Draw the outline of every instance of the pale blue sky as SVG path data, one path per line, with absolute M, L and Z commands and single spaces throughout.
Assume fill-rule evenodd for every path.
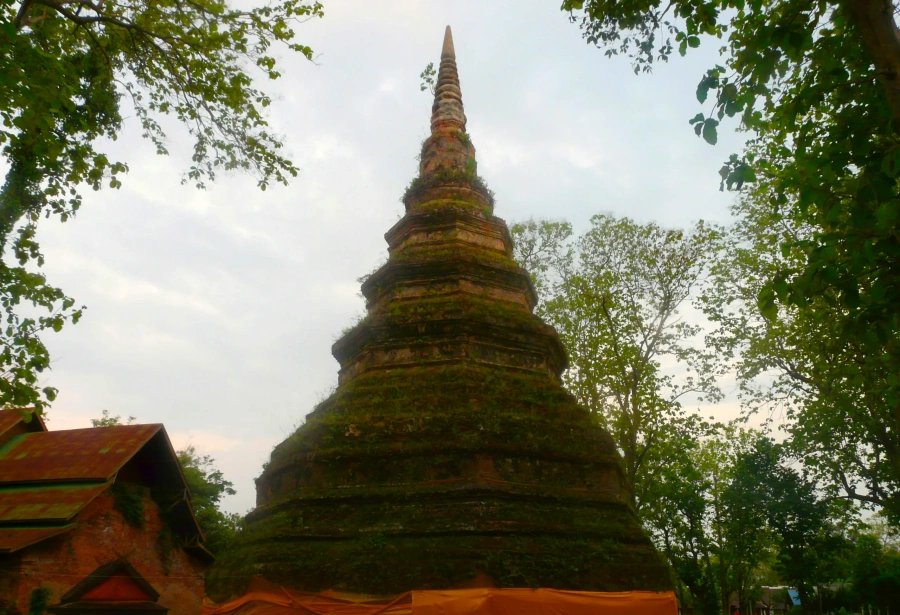
M 70 223 L 45 222 L 41 229 L 49 277 L 89 308 L 82 323 L 46 338 L 55 361 L 46 381 L 62 391 L 50 414 L 50 428 L 85 426 L 104 409 L 145 422 L 164 422 L 177 447 L 191 441 L 202 452 L 212 454 L 240 492 L 226 506 L 242 513 L 255 503 L 254 479 L 274 444 L 286 437 L 336 381 L 337 364 L 330 354 L 331 343 L 362 309 L 356 279 L 382 261 L 386 247 L 382 235 L 403 213 L 399 198 L 416 171 L 416 154 L 429 126 L 431 97 L 419 91 L 419 74 L 429 61 L 437 62 L 445 24 L 453 26 L 463 96 L 481 173 L 497 195 L 496 214 L 510 221 L 533 217 L 566 218 L 582 229 L 592 214 L 605 211 L 679 227 L 701 218 L 725 223 L 732 195 L 718 192 L 718 167 L 743 141 L 726 128 L 716 148 L 696 139 L 687 120 L 701 110 L 693 94 L 704 70 L 716 62 L 714 42 L 645 76 L 635 76 L 625 58 L 610 59 L 585 43 L 554 0 L 325 0 L 325 18 L 300 26 L 297 39 L 314 47 L 317 63 L 285 56 L 282 80 L 265 84 L 277 98 L 270 117 L 302 173 L 289 187 L 260 192 L 251 177 L 228 176 L 204 193 L 178 183 L 190 156 L 189 142 L 173 130 L 170 158 L 158 158 L 133 124 L 110 149 L 132 168 L 121 190 L 87 194 L 82 212 Z

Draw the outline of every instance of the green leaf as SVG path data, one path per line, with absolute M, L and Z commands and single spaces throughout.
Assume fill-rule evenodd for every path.
M 900 218 L 900 204 L 895 199 L 882 204 L 875 212 L 878 228 L 884 231 L 889 231 L 895 228 Z
M 710 144 L 715 145 L 717 141 L 717 127 L 719 122 L 715 119 L 709 118 L 703 122 L 702 136 L 705 141 Z
M 762 315 L 770 322 L 774 321 L 777 317 L 778 310 L 775 293 L 770 286 L 763 287 L 758 296 L 758 307 Z

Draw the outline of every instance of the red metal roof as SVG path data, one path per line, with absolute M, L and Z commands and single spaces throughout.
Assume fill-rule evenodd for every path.
M 17 410 L 11 409 L 0 412 L 0 435 L 24 419 L 22 413 Z
M 107 481 L 162 428 L 162 424 L 102 427 L 27 434 L 16 436 L 0 450 L 0 481 L 7 484 L 20 483 L 70 481 Z
M 23 427 L 23 416 L 20 410 L 0 410 L 0 554 L 15 551 L 70 529 L 79 512 L 118 479 L 140 482 L 146 486 L 159 486 L 167 494 L 171 528 L 182 536 L 190 547 L 185 550 L 202 559 L 208 559 L 210 554 L 201 546 L 204 538 L 191 506 L 186 482 L 175 452 L 162 424 L 117 426 L 48 432 L 40 419 Z M 124 476 L 117 474 L 127 465 Z
M 18 424 L 25 422 L 25 413 L 31 409 L 6 409 L 0 411 L 0 434 L 4 433 Z M 38 415 L 32 414 L 29 423 L 30 431 L 47 431 L 46 427 L 42 420 Z
M 40 528 L 26 527 L 0 527 L 0 553 L 11 553 L 54 536 L 68 531 L 74 528 L 76 524 L 72 523 L 61 527 Z
M 46 486 L 42 485 L 32 485 L 9 488 L 0 488 L 0 522 L 13 523 L 26 521 L 55 522 L 67 522 L 85 506 L 112 484 L 110 482 L 86 485 L 76 484 Z

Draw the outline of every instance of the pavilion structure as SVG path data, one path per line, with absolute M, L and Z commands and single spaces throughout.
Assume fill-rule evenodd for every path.
M 390 259 L 362 284 L 368 315 L 334 344 L 332 352 L 341 365 L 335 393 L 317 406 L 297 431 L 276 447 L 257 484 L 257 501 L 232 549 L 221 555 L 207 576 L 207 593 L 217 601 L 238 595 L 254 575 L 294 591 L 332 590 L 382 596 L 418 590 L 470 587 L 526 588 L 533 587 L 600 592 L 671 590 L 669 571 L 640 526 L 623 483 L 619 460 L 612 439 L 560 384 L 567 357 L 555 331 L 532 312 L 538 298 L 527 274 L 512 258 L 512 242 L 505 222 L 494 215 L 494 197 L 477 174 L 475 149 L 468 134 L 450 28 L 445 35 L 431 118 L 431 135 L 422 146 L 419 174 L 402 197 L 407 213 L 386 234 Z

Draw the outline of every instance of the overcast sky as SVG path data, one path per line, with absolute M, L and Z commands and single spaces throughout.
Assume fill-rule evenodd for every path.
M 190 144 L 178 131 L 171 133 L 171 157 L 157 157 L 132 121 L 110 151 L 131 166 L 122 189 L 88 193 L 78 218 L 65 224 L 48 220 L 40 229 L 50 280 L 89 307 L 81 323 L 45 337 L 55 361 L 45 383 L 61 389 L 50 415 L 50 429 L 84 427 L 104 409 L 145 422 L 163 422 L 177 448 L 192 442 L 200 452 L 211 454 L 239 492 L 225 503 L 228 509 L 243 513 L 255 504 L 254 480 L 270 452 L 335 384 L 338 365 L 329 352 L 332 342 L 363 308 L 356 280 L 382 261 L 387 249 L 382 235 L 403 213 L 399 198 L 416 172 L 416 155 L 429 127 L 431 96 L 419 91 L 419 74 L 428 62 L 438 63 L 444 27 L 452 25 L 469 132 L 478 152 L 479 171 L 497 195 L 496 214 L 510 222 L 531 217 L 565 218 L 583 229 L 593 213 L 608 212 L 683 227 L 698 219 L 727 222 L 731 195 L 718 192 L 717 170 L 730 153 L 740 149 L 741 137 L 725 132 L 715 148 L 694 136 L 687 120 L 701 109 L 693 94 L 704 70 L 716 62 L 713 43 L 646 76 L 635 76 L 625 58 L 610 59 L 585 43 L 556 0 L 325 0 L 325 17 L 299 27 L 298 40 L 316 49 L 316 63 L 285 55 L 281 81 L 262 84 L 276 97 L 270 119 L 302 173 L 288 186 L 260 192 L 250 176 L 226 176 L 204 193 L 179 183 L 189 164 Z

